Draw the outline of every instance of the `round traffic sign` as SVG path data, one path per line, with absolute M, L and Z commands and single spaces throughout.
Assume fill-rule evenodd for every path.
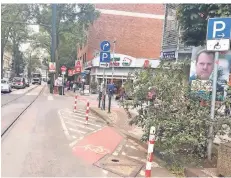
M 61 71 L 66 71 L 67 68 L 64 66 L 62 66 L 61 69 Z
M 102 43 L 101 41 L 100 47 L 102 51 L 109 51 L 110 49 L 110 42 L 108 41 L 103 41 Z

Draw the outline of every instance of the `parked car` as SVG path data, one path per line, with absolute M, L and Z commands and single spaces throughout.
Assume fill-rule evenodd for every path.
M 6 80 L 2 79 L 1 82 L 1 92 L 5 92 L 10 93 L 12 91 L 11 86 L 11 85 L 8 80 Z
M 12 87 L 18 89 L 22 89 L 26 87 L 25 78 L 19 77 L 15 77 L 14 76 L 13 81 Z
M 29 81 L 26 77 L 25 81 L 26 87 L 29 87 L 30 86 Z

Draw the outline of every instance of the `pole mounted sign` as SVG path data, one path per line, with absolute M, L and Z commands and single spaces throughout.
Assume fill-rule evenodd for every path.
M 64 75 L 66 72 L 67 68 L 64 66 L 62 66 L 61 69 L 62 74 Z
M 54 62 L 49 62 L 49 72 L 51 73 L 55 73 L 56 69 L 56 63 Z
M 110 58 L 111 60 L 110 53 L 110 43 L 107 41 L 103 41 L 102 43 L 101 41 L 100 47 L 102 51 L 100 53 L 100 67 L 105 68 L 109 68 Z
M 217 87 L 217 80 L 219 61 L 219 52 L 222 51 L 228 51 L 230 47 L 231 29 L 231 18 L 210 18 L 209 20 L 208 18 L 207 31 L 207 50 L 210 51 L 214 51 L 215 53 L 214 66 L 214 71 L 212 83 L 213 87 L 212 88 L 211 111 L 210 114 L 211 118 L 211 122 L 212 121 L 214 121 L 215 115 L 215 106 Z M 212 151 L 213 139 L 213 130 L 214 126 L 213 123 L 210 125 L 208 134 L 210 138 L 208 141 L 207 151 L 208 153 L 208 159 L 211 159 Z
M 231 18 L 210 18 L 209 20 L 208 18 L 207 33 L 207 50 L 212 51 L 225 51 L 229 50 L 230 46 L 231 32 Z

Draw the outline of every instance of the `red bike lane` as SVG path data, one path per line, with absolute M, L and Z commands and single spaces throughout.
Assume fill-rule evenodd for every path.
M 107 154 L 109 154 L 113 153 L 116 148 L 123 139 L 124 138 L 113 129 L 114 128 L 109 127 L 105 127 L 105 128 L 89 135 L 84 138 L 80 141 L 73 147 L 73 151 L 74 155 L 90 164 L 92 164 L 96 162 L 100 159 Z

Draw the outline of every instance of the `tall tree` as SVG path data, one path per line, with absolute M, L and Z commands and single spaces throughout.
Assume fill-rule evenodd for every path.
M 94 6 L 91 4 L 57 4 L 57 15 L 56 28 L 57 34 L 56 45 L 56 64 L 58 69 L 59 67 L 60 58 L 64 63 L 67 59 L 74 60 L 76 51 L 76 43 L 83 43 L 83 38 L 90 23 L 92 23 L 99 16 L 99 12 L 95 10 Z M 41 31 L 46 31 L 51 37 L 51 16 L 52 18 L 51 5 L 33 5 L 32 9 L 34 9 L 34 18 L 36 19 L 36 23 L 41 24 Z M 62 55 L 65 50 L 70 50 L 65 53 L 68 53 L 68 57 Z M 67 63 L 73 63 L 72 61 Z
M 204 45 L 206 41 L 207 26 L 207 22 L 208 18 L 219 17 L 230 17 L 231 15 L 231 4 L 179 4 L 177 8 L 177 17 L 182 33 L 182 39 L 181 39 L 186 45 L 191 46 L 195 46 Z
M 5 47 L 6 47 L 8 43 L 11 43 L 12 45 L 13 56 L 13 60 L 17 60 L 16 56 L 19 55 L 20 57 L 20 53 L 16 54 L 18 52 L 17 47 L 18 49 L 20 45 L 28 36 L 27 26 L 25 24 L 28 19 L 29 14 L 29 10 L 27 5 L 25 4 L 19 4 L 21 5 L 15 4 L 5 4 L 1 5 L 1 7 L 2 11 L 1 15 L 1 20 L 2 24 L 1 29 L 1 60 L 2 64 L 1 66 L 2 78 L 3 76 L 3 63 L 4 63 L 3 59 Z M 18 64 L 18 62 L 14 61 L 14 64 Z M 17 66 L 13 66 L 16 71 L 16 67 L 19 68 Z

